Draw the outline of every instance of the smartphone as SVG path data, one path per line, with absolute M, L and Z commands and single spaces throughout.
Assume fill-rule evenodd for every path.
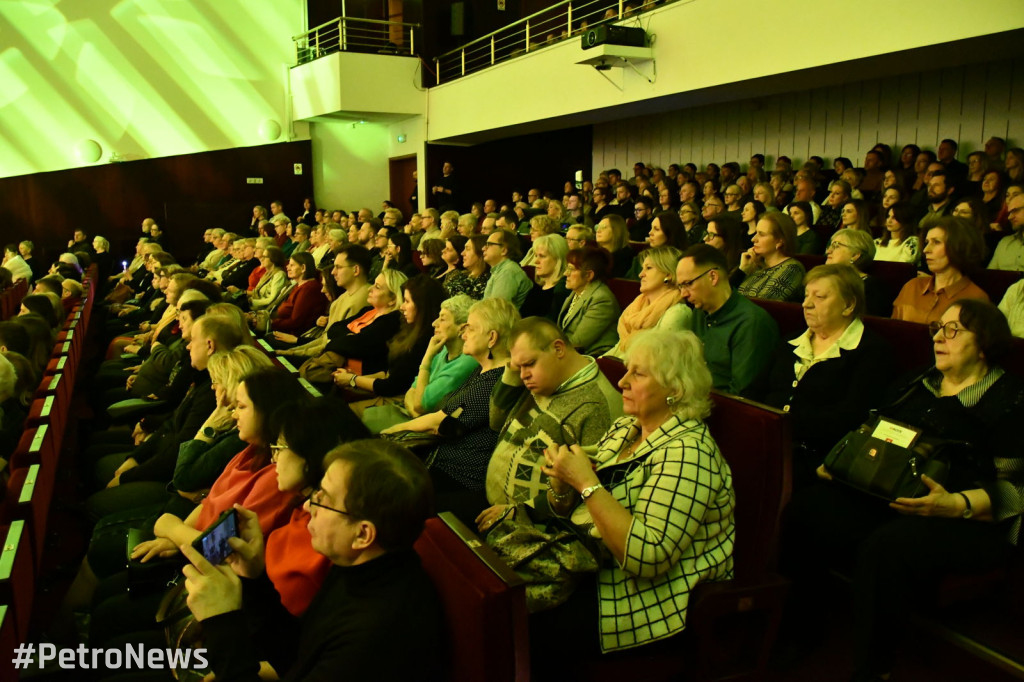
M 203 555 L 207 560 L 216 565 L 224 562 L 229 554 L 234 551 L 227 542 L 230 537 L 238 537 L 238 522 L 237 513 L 233 508 L 227 510 L 199 537 L 193 543 L 193 547 Z
M 127 271 L 128 265 L 128 263 L 125 259 L 124 261 L 123 259 L 122 264 L 123 271 Z

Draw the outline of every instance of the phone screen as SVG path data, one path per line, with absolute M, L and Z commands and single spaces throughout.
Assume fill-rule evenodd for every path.
M 229 538 L 238 536 L 237 514 L 233 508 L 226 512 L 194 542 L 193 546 L 209 561 L 213 564 L 222 564 L 233 550 L 228 543 Z

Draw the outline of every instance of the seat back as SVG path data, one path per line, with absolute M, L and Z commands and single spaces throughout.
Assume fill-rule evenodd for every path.
M 425 569 L 432 579 L 444 606 L 451 646 L 452 679 L 458 681 L 491 680 L 495 682 L 529 680 L 529 648 L 525 588 L 520 578 L 513 572 L 471 531 L 452 514 L 443 511 L 440 516 L 429 519 L 415 546 Z
M 607 357 L 598 357 L 596 360 L 598 367 L 610 383 L 620 391 L 619 382 L 626 372 L 625 364 L 618 359 Z
M 899 262 L 875 261 L 870 266 L 870 274 L 885 285 L 890 300 L 895 300 L 906 283 L 917 276 L 917 269 L 913 264 Z
M 1001 301 L 1005 294 L 1007 289 L 1021 279 L 1024 275 L 1021 271 L 993 270 L 986 269 L 972 275 L 972 280 L 989 295 L 993 303 L 997 304 Z
M 19 642 L 15 628 L 13 608 L 6 604 L 0 604 L 0 652 L 13 652 Z M 18 675 L 11 656 L 3 655 L 0 659 L 0 680 L 18 680 Z
M 607 284 L 618 301 L 620 309 L 624 309 L 638 297 L 640 293 L 640 282 L 631 280 L 614 278 L 607 281 Z
M 788 502 L 791 490 L 791 428 L 788 414 L 765 405 L 728 394 L 713 392 L 714 409 L 707 422 L 712 434 L 731 469 L 736 500 L 735 512 L 736 540 L 734 559 L 736 578 L 742 580 L 755 579 L 773 571 L 776 560 L 779 526 L 783 509 Z
M 0 549 L 0 604 L 7 604 L 14 611 L 15 635 L 19 641 L 25 641 L 27 637 L 34 593 L 34 576 L 31 553 L 25 531 L 26 522 L 22 520 L 12 520 L 8 526 L 0 526 L 0 538 L 4 538 Z
M 756 298 L 750 300 L 764 309 L 777 323 L 782 339 L 788 339 L 802 332 L 807 328 L 801 304 L 797 303 L 777 301 Z
M 7 521 L 20 519 L 26 521 L 26 534 L 30 547 L 34 565 L 38 573 L 40 569 L 47 525 L 48 509 L 53 496 L 55 484 L 55 472 L 51 470 L 43 470 L 40 464 L 34 464 L 27 468 L 16 469 L 11 472 L 3 502 L 3 519 Z

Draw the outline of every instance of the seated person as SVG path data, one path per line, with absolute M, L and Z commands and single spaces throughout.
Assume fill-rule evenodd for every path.
M 598 222 L 595 231 L 595 238 L 598 245 L 610 254 L 612 262 L 607 278 L 616 278 L 626 276 L 635 255 L 629 244 L 629 234 L 625 221 L 621 216 L 614 213 L 609 213 Z
M 884 225 L 884 231 L 881 237 L 875 240 L 876 247 L 875 260 L 917 264 L 920 256 L 920 247 L 918 238 L 914 233 L 915 229 L 914 212 L 913 208 L 908 202 L 900 202 L 895 204 L 888 209 Z
M 1024 270 L 1024 195 L 1016 194 L 1007 201 L 1007 213 L 1010 225 L 1013 229 L 1012 234 L 1001 239 L 996 246 L 994 254 L 988 266 L 989 269 L 1015 270 L 1019 271 Z
M 600 371 L 594 359 L 578 353 L 558 326 L 546 319 L 534 317 L 523 320 L 514 326 L 510 335 L 510 360 L 491 395 L 490 427 L 499 433 L 498 443 L 489 461 L 485 481 L 488 504 L 512 504 L 532 499 L 545 489 L 546 477 L 541 471 L 543 450 L 554 445 L 573 444 L 594 445 L 622 411 L 621 396 Z
M 826 251 L 826 265 L 851 265 L 857 270 L 864 284 L 866 303 L 866 314 L 875 316 L 890 317 L 892 308 L 892 295 L 887 285 L 882 281 L 869 273 L 876 253 L 876 246 L 869 234 L 859 230 L 843 230 L 833 235 Z
M 568 244 L 565 238 L 558 234 L 547 234 L 536 238 L 531 249 L 534 254 L 534 285 L 520 310 L 523 316 L 542 316 L 554 320 L 558 315 L 565 300 L 570 294 L 565 285 L 567 262 Z
M 438 511 L 452 510 L 462 518 L 471 521 L 486 504 L 484 485 L 488 463 L 498 441 L 498 432 L 489 427 L 489 401 L 492 390 L 500 378 L 509 359 L 509 342 L 513 326 L 520 321 L 519 312 L 505 299 L 487 299 L 473 304 L 462 334 L 464 355 L 473 359 L 477 368 L 458 389 L 443 400 L 438 409 L 386 429 L 385 433 L 408 431 L 437 433 L 442 439 L 427 459 L 437 496 Z
M 953 302 L 929 328 L 934 333 L 935 367 L 898 384 L 878 412 L 889 419 L 924 430 L 925 436 L 952 440 L 952 465 L 943 484 L 922 475 L 925 493 L 918 497 L 900 497 L 891 503 L 830 480 L 831 475 L 823 465 L 818 471 L 822 481 L 794 495 L 787 516 L 790 524 L 783 556 L 795 586 L 791 598 L 797 619 L 819 612 L 824 578 L 832 567 L 852 575 L 854 664 L 859 679 L 885 679 L 906 630 L 900 616 L 934 603 L 936 586 L 947 575 L 984 574 L 1004 564 L 1020 531 L 1024 482 L 1019 436 L 1024 410 L 1024 386 L 1020 379 L 1000 367 L 1012 351 L 1010 333 L 1003 315 L 991 303 L 963 298 Z
M 484 244 L 483 259 L 490 268 L 490 274 L 484 289 L 484 298 L 499 297 L 512 301 L 517 308 L 521 307 L 532 287 L 532 283 L 519 265 L 519 237 L 511 230 L 497 229 L 487 236 Z M 467 270 L 472 266 L 464 253 L 464 260 Z M 475 243 L 475 238 L 471 238 L 469 243 Z
M 288 291 L 291 284 L 287 275 L 287 269 L 288 259 L 277 246 L 269 246 L 261 250 L 259 260 L 263 273 L 253 289 L 246 292 L 249 310 L 254 312 L 274 310 Z
M 680 253 L 687 248 L 688 240 L 686 228 L 677 215 L 671 212 L 663 212 L 653 218 L 646 241 L 650 248 L 654 248 L 667 246 L 677 249 Z M 626 279 L 638 280 L 646 258 L 646 251 L 640 251 L 633 259 L 629 271 L 622 277 Z
M 610 276 L 611 258 L 605 249 L 593 245 L 569 251 L 567 258 L 566 288 L 571 292 L 562 305 L 557 321 L 571 344 L 583 354 L 597 356 L 612 348 L 618 340 L 617 326 L 620 310 L 616 297 L 605 282 Z
M 478 359 L 463 352 L 462 331 L 467 322 L 469 311 L 476 301 L 466 295 L 461 294 L 442 301 L 439 314 L 433 324 L 433 334 L 420 363 L 416 379 L 405 395 L 404 404 L 391 403 L 367 408 L 363 413 L 362 419 L 372 433 L 378 433 L 395 425 L 434 411 L 454 391 L 465 384 L 466 380 L 479 366 Z
M 541 524 L 554 517 L 571 524 L 599 548 L 597 576 L 584 576 L 566 603 L 530 616 L 531 663 L 539 669 L 569 680 L 580 659 L 659 641 L 684 631 L 689 593 L 700 582 L 729 579 L 733 576 L 734 516 L 735 499 L 730 468 L 702 420 L 710 413 L 711 377 L 703 361 L 700 343 L 692 333 L 645 329 L 627 351 L 627 372 L 621 381 L 624 417 L 615 421 L 599 443 L 592 460 L 578 444 L 550 446 L 537 461 L 549 484 L 535 493 L 529 513 Z M 480 515 L 479 528 L 484 531 L 504 509 L 494 506 Z
M 747 297 L 783 301 L 795 301 L 800 299 L 800 289 L 805 270 L 802 264 L 791 256 L 796 253 L 796 227 L 791 217 L 781 212 L 764 213 L 757 224 L 752 247 L 741 255 L 739 269 L 732 279 L 738 293 Z
M 633 336 L 642 329 L 691 330 L 692 310 L 682 301 L 676 282 L 676 268 L 682 253 L 672 246 L 660 246 L 649 249 L 638 255 L 645 258 L 640 274 L 640 294 L 622 313 L 618 321 L 618 344 L 604 354 L 605 357 L 623 358 Z
M 294 286 L 275 311 L 270 326 L 272 330 L 293 334 L 300 334 L 314 326 L 315 320 L 327 310 L 327 301 L 322 292 L 319 280 L 319 272 L 316 268 L 312 256 L 306 252 L 292 254 L 288 263 L 288 275 Z M 275 340 L 270 341 L 274 346 Z
M 841 438 L 864 422 L 870 409 L 878 405 L 895 371 L 892 349 L 886 341 L 864 326 L 862 319 L 866 305 L 863 282 L 858 271 L 848 265 L 822 265 L 812 269 L 805 278 L 805 298 L 802 306 L 807 329 L 797 337 L 781 344 L 769 369 L 747 390 L 746 395 L 789 413 L 792 425 L 794 486 L 815 481 L 814 471 Z
M 24 421 L 27 416 L 27 412 L 21 404 L 16 390 L 18 378 L 14 365 L 5 357 L 0 354 L 0 479 L 6 479 L 6 467 L 11 455 L 17 446 L 23 431 Z
M 413 545 L 432 511 L 432 490 L 424 465 L 403 447 L 380 441 L 357 441 L 332 450 L 324 460 L 324 479 L 307 504 L 312 548 L 329 559 L 333 565 L 302 620 L 297 622 L 282 608 L 266 622 L 277 624 L 276 649 L 269 661 L 283 680 L 332 678 L 340 669 L 354 679 L 440 679 L 443 663 L 443 612 L 429 576 L 423 571 Z M 258 680 L 259 662 L 265 655 L 249 637 L 238 637 L 249 628 L 243 604 L 274 594 L 263 575 L 262 534 L 251 524 L 245 524 L 242 538 L 250 549 L 243 559 L 232 563 L 248 579 L 244 588 L 235 573 L 213 566 L 188 546 L 184 550 L 192 565 L 185 568 L 190 609 L 202 626 L 211 666 L 218 680 Z
M 365 370 L 359 373 L 343 367 L 334 371 L 334 383 L 339 386 L 355 390 L 353 409 L 359 417 L 365 408 L 380 403 L 373 397 L 363 403 L 360 398 L 371 396 L 389 398 L 388 402 L 399 402 L 417 375 L 416 369 L 427 348 L 433 333 L 432 322 L 437 318 L 444 295 L 443 287 L 440 282 L 422 273 L 405 282 L 401 287 L 403 299 L 399 309 L 401 316 L 400 330 L 387 342 L 387 367 L 374 373 Z
M 725 256 L 711 245 L 703 244 L 689 247 L 677 265 L 676 280 L 684 299 L 694 307 L 693 330 L 703 343 L 705 359 L 712 376 L 714 388 L 736 394 L 741 393 L 770 363 L 773 351 L 779 341 L 778 325 L 765 310 L 732 290 L 727 276 Z
M 931 277 L 916 277 L 905 284 L 894 302 L 892 318 L 927 324 L 938 319 L 954 300 L 975 299 L 989 301 L 988 295 L 968 278 L 968 274 L 980 269 L 984 253 L 984 238 L 964 219 L 948 216 L 939 219 L 927 232 L 923 252 Z
M 446 274 L 443 281 L 446 293 L 450 296 L 464 293 L 476 300 L 482 300 L 490 274 L 490 267 L 484 258 L 484 253 L 489 235 L 475 235 L 465 240 L 463 249 L 458 255 L 461 260 L 462 267 L 457 267 Z M 446 262 L 452 262 L 454 256 L 448 250 L 450 245 L 453 249 L 458 236 L 447 241 L 443 254 Z

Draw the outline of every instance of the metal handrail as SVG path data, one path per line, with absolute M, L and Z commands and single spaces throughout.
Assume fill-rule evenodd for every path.
M 296 60 L 298 64 L 303 64 L 336 52 L 354 51 L 396 55 L 415 55 L 416 31 L 420 28 L 420 24 L 350 17 L 344 16 L 325 22 L 302 33 L 292 37 L 296 51 Z
M 298 40 L 308 35 L 313 32 L 331 25 L 336 24 L 342 21 L 354 21 L 364 23 L 368 23 L 392 25 L 396 25 L 405 27 L 420 28 L 420 24 L 403 22 L 395 22 L 384 20 L 367 19 L 352 17 L 339 17 L 339 18 L 327 21 L 315 27 L 313 27 L 304 32 L 291 37 L 293 41 Z
M 584 31 L 606 22 L 619 22 L 678 0 L 563 0 L 559 2 L 438 56 L 434 58 L 436 85 L 487 67 L 581 35 Z M 613 16 L 606 16 L 609 11 Z

